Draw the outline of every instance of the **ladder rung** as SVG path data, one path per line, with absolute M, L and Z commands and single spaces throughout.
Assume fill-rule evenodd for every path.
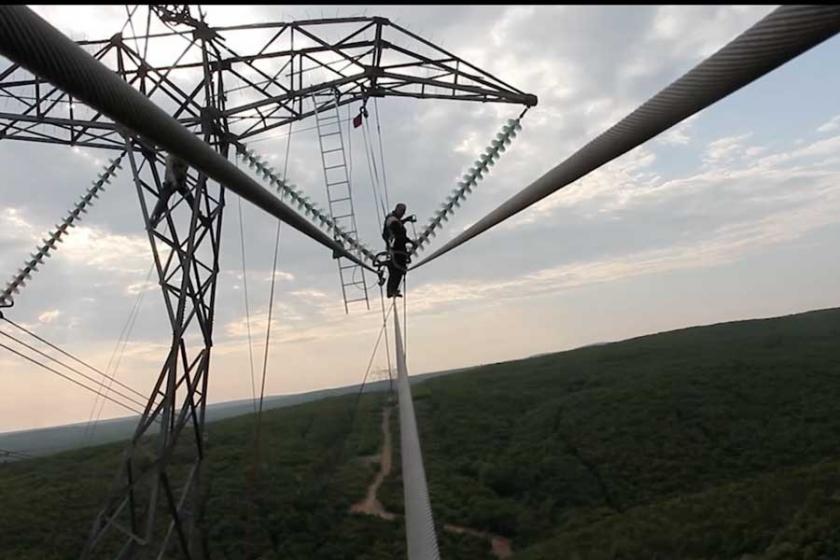
M 330 204 L 347 201 L 347 200 L 351 200 L 351 197 L 345 197 L 343 198 L 333 199 L 329 200 L 329 202 Z
M 368 300 L 368 298 L 364 297 L 362 298 L 353 299 L 349 300 L 346 300 L 346 304 L 347 303 L 363 302 L 361 301 L 367 302 Z
M 350 182 L 345 180 L 346 181 L 339 181 L 331 183 L 327 183 L 327 185 L 328 187 L 338 185 L 347 184 Z
M 340 131 L 336 131 L 338 132 L 334 132 L 323 134 L 319 134 L 319 136 L 323 138 L 326 137 L 330 136 L 339 135 L 340 133 Z
M 336 149 L 331 149 L 323 151 L 322 153 L 324 154 L 338 152 L 343 150 L 343 148 L 334 148 Z
M 348 167 L 344 164 L 337 164 L 339 165 L 327 166 L 323 169 L 328 170 L 335 169 L 343 167 L 345 168 Z

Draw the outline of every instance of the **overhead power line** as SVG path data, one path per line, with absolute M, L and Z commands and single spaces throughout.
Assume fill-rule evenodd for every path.
M 39 361 L 16 350 L 0 342 L 0 347 L 34 364 L 71 382 L 85 389 L 97 394 L 97 390 Z M 108 400 L 136 414 L 140 414 L 140 411 L 122 402 L 117 400 L 110 396 L 105 396 Z
M 438 546 L 419 438 L 406 363 L 406 358 L 400 329 L 399 314 L 395 308 L 394 317 L 395 347 L 398 375 L 399 415 L 400 424 L 402 476 L 403 480 L 407 553 L 408 560 L 440 560 Z
M 119 381 L 114 377 L 102 371 L 40 336 L 17 323 L 3 316 L 2 320 L 12 326 L 74 361 L 108 380 L 129 391 L 141 399 L 146 400 L 146 395 Z M 12 337 L 0 331 L 0 333 L 8 337 Z M 105 383 L 95 380 L 93 380 L 99 384 Z
M 52 356 L 13 336 L 0 330 L 0 335 L 7 338 L 42 357 L 47 359 L 63 367 L 87 380 L 92 382 L 98 386 L 97 394 L 106 386 L 104 382 L 90 376 Z M 144 403 L 113 389 L 114 393 L 134 404 L 143 407 Z
M 634 148 L 831 37 L 840 31 L 840 5 L 813 5 L 781 6 L 653 97 L 629 115 L 464 231 L 412 268 L 417 268 L 441 256 Z

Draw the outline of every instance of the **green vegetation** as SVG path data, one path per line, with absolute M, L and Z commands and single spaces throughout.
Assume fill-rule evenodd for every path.
M 826 310 L 786 317 L 699 327 L 490 366 L 428 380 L 415 389 L 415 404 L 436 522 L 456 524 L 513 538 L 514 559 L 603 558 L 839 558 L 840 550 L 840 310 Z M 404 557 L 403 523 L 346 513 L 363 495 L 377 467 L 359 459 L 375 453 L 381 441 L 380 414 L 384 394 L 364 396 L 354 422 L 350 422 L 355 396 L 338 397 L 269 412 L 265 415 L 262 472 L 256 492 L 249 490 L 253 417 L 246 416 L 209 424 L 209 496 L 207 514 L 213 558 L 245 559 L 249 544 L 265 558 L 322 559 L 387 559 Z M 0 466 L 0 558 L 75 559 L 119 461 L 121 443 Z M 443 559 L 492 559 L 486 540 L 439 531 Z M 389 511 L 403 512 L 398 445 L 394 470 L 380 490 L 380 499 Z M 391 421 L 395 444 L 399 438 L 396 412 Z

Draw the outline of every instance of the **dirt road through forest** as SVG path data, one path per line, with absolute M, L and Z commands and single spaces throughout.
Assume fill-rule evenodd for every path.
M 398 515 L 387 511 L 377 497 L 378 491 L 386 477 L 390 474 L 392 467 L 392 441 L 390 427 L 390 419 L 393 406 L 389 404 L 383 408 L 381 425 L 383 437 L 383 443 L 379 455 L 367 458 L 369 462 L 379 462 L 379 469 L 368 489 L 364 499 L 352 505 L 350 509 L 351 513 L 358 513 L 376 516 L 386 520 L 394 520 Z M 444 524 L 444 530 L 458 534 L 467 534 L 490 542 L 492 554 L 499 559 L 508 559 L 512 554 L 511 541 L 505 537 L 470 528 L 452 524 Z

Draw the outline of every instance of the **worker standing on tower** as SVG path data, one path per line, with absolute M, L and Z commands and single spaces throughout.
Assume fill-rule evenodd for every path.
M 159 194 L 158 201 L 150 217 L 151 226 L 155 228 L 162 217 L 163 212 L 167 205 L 170 197 L 177 191 L 181 194 L 189 208 L 192 208 L 194 200 L 187 186 L 187 174 L 189 167 L 185 161 L 170 153 L 166 158 L 165 174 Z
M 388 263 L 389 276 L 387 284 L 387 298 L 403 297 L 399 290 L 399 285 L 406 271 L 409 262 L 407 244 L 415 245 L 414 241 L 408 239 L 404 222 L 416 222 L 416 218 L 413 214 L 405 219 L 406 205 L 402 203 L 398 203 L 393 211 L 386 216 L 382 232 L 390 257 Z

